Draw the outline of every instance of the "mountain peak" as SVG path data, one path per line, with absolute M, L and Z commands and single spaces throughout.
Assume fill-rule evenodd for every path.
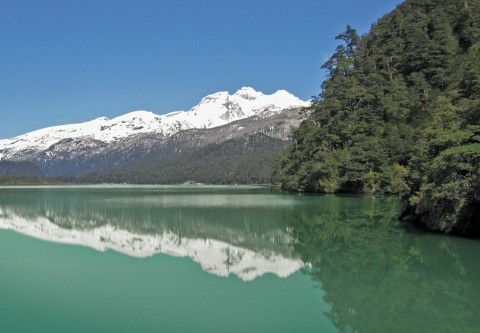
M 238 96 L 249 100 L 255 100 L 255 99 L 264 95 L 262 92 L 259 92 L 254 89 L 250 87 L 245 87 L 245 86 L 241 88 L 234 93 L 234 96 Z
M 224 100 L 228 99 L 229 94 L 228 91 L 222 91 L 211 94 L 207 95 L 208 96 L 203 97 L 198 105 L 193 107 L 192 110 L 199 106 L 200 105 L 207 103 L 213 103 L 219 100 Z

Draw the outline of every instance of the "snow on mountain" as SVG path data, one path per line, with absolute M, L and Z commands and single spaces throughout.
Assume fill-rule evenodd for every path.
M 232 95 L 225 91 L 214 93 L 203 98 L 199 104 L 187 111 L 178 111 L 162 115 L 158 115 L 144 110 L 131 112 L 113 119 L 102 117 L 88 122 L 51 127 L 42 129 L 9 139 L 0 140 L 0 159 L 7 159 L 17 153 L 25 151 L 41 151 L 64 139 L 87 138 L 108 143 L 123 138 L 144 133 L 155 133 L 168 137 L 182 130 L 197 128 L 210 128 L 224 125 L 233 121 L 254 116 L 269 116 L 288 108 L 308 106 L 310 103 L 301 100 L 285 90 L 280 90 L 270 95 L 266 95 L 249 87 L 243 87 Z

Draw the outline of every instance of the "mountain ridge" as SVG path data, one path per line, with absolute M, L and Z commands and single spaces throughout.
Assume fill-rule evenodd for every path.
M 226 90 L 206 96 L 195 106 L 188 111 L 177 111 L 161 115 L 142 110 L 130 112 L 112 119 L 101 117 L 84 123 L 64 125 L 44 128 L 10 139 L 0 140 L 0 161 L 19 162 L 29 162 L 38 165 L 44 177 L 75 177 L 97 172 L 103 173 L 120 168 L 126 168 L 134 170 L 141 165 L 187 153 L 192 153 L 210 144 L 217 144 L 232 139 L 249 141 L 248 137 L 261 133 L 272 138 L 267 146 L 276 151 L 268 152 L 269 156 L 276 152 L 288 138 L 292 127 L 297 127 L 306 114 L 299 111 L 310 103 L 301 100 L 283 89 L 270 95 L 266 95 L 249 87 L 243 87 L 231 95 Z M 258 175 L 264 175 L 268 172 L 262 168 Z M 266 151 L 263 147 L 258 153 L 262 153 Z
M 100 117 L 87 122 L 48 127 L 29 132 L 12 138 L 0 140 L 0 160 L 14 159 L 20 155 L 33 151 L 45 150 L 62 140 L 68 139 L 87 138 L 107 143 L 135 135 L 146 133 L 154 133 L 164 137 L 168 137 L 182 130 L 204 128 L 211 128 L 225 125 L 233 121 L 254 116 L 268 116 L 276 114 L 287 108 L 308 106 L 309 102 L 303 101 L 285 90 L 279 90 L 271 95 L 266 95 L 249 87 L 243 87 L 231 95 L 226 91 L 217 92 L 206 96 L 195 106 L 188 111 L 175 111 L 161 115 L 149 111 L 141 110 L 133 111 L 111 119 Z

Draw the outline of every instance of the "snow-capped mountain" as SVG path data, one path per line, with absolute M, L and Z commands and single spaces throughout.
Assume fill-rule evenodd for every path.
M 269 96 L 250 88 L 243 87 L 232 95 L 225 91 L 206 96 L 195 106 L 188 111 L 178 111 L 159 116 L 149 111 L 136 111 L 111 119 L 102 117 L 88 122 L 45 128 L 9 139 L 0 140 L 0 163 L 10 163 L 29 162 L 38 167 L 44 176 L 79 176 L 94 172 L 108 172 L 113 169 L 129 167 L 160 160 L 181 154 L 191 153 L 211 144 L 218 144 L 227 140 L 242 138 L 258 133 L 268 136 L 276 140 L 286 140 L 292 127 L 296 127 L 305 116 L 297 111 L 310 104 L 281 89 Z
M 307 106 L 308 102 L 303 101 L 283 89 L 270 95 L 266 95 L 248 87 L 243 87 L 232 95 L 225 91 L 214 93 L 203 98 L 199 104 L 187 111 L 176 111 L 163 115 L 159 115 L 146 111 L 136 111 L 111 119 L 103 117 L 83 123 L 51 127 L 42 129 L 9 139 L 0 140 L 0 159 L 11 159 L 27 153 L 44 150 L 65 139 L 76 139 L 81 138 L 108 143 L 129 137 L 147 133 L 160 135 L 168 137 L 182 130 L 191 129 L 206 129 L 221 126 L 237 120 L 255 116 L 268 116 L 273 115 L 285 109 L 297 107 Z

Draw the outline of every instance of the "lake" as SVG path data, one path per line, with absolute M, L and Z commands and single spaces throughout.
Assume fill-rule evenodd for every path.
M 239 186 L 81 186 L 77 187 L 0 187 L 0 332 L 173 332 L 366 332 L 480 332 L 478 310 L 480 303 L 480 241 L 426 233 L 410 232 L 396 220 L 398 209 L 398 199 L 359 196 L 309 195 L 281 194 L 267 187 Z

